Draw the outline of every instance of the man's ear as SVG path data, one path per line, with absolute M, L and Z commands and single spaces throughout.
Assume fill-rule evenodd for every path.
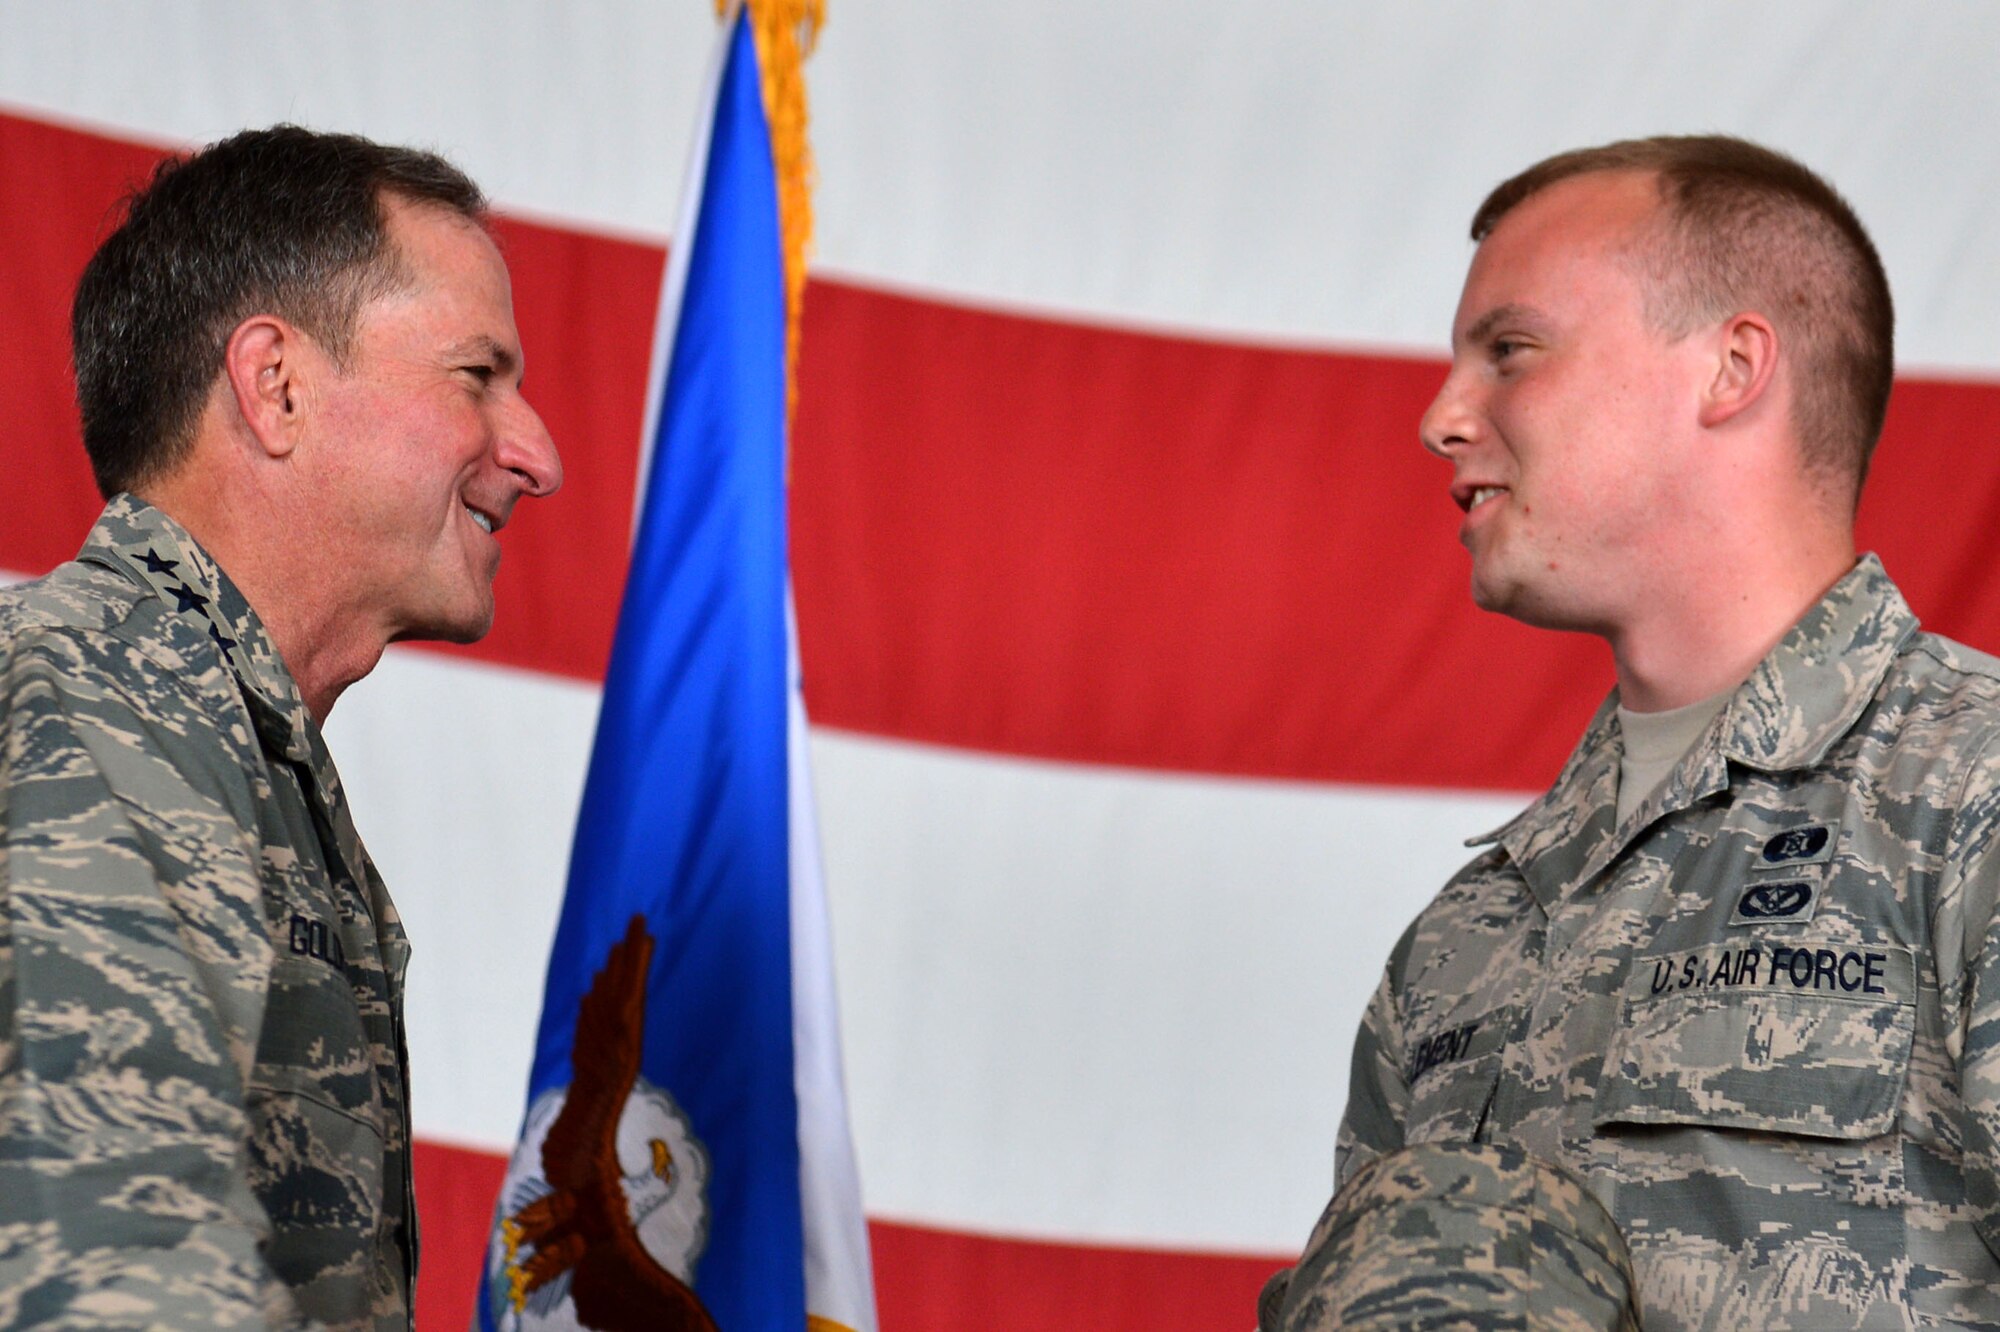
M 1751 310 L 1732 315 L 1715 330 L 1713 346 L 1716 350 L 1713 374 L 1704 392 L 1698 419 L 1705 428 L 1724 424 L 1761 400 L 1767 394 L 1776 372 L 1780 349 L 1778 335 L 1768 318 Z
M 276 459 L 288 456 L 296 446 L 301 414 L 301 373 L 304 367 L 306 346 L 301 333 L 281 317 L 258 314 L 245 320 L 233 330 L 225 347 L 224 371 L 240 420 L 268 457 Z

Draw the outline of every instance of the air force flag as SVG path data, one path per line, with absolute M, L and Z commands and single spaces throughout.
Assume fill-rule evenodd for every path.
M 783 224 L 760 47 L 797 63 L 797 48 L 771 36 L 781 17 L 758 1 L 732 7 L 724 26 L 663 294 L 649 472 L 547 982 L 523 1130 L 502 1190 L 478 1303 L 482 1328 L 721 1329 L 725 1332 L 873 1331 L 867 1247 L 842 1091 L 831 969 L 810 792 L 787 560 L 788 299 L 786 245 L 803 237 Z

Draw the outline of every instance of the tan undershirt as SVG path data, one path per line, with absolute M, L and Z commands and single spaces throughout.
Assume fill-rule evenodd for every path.
M 1653 712 L 1632 712 L 1621 705 L 1617 711 L 1624 747 L 1617 802 L 1617 820 L 1620 825 L 1665 779 L 1682 757 L 1692 748 L 1734 691 L 1728 690 L 1679 708 Z

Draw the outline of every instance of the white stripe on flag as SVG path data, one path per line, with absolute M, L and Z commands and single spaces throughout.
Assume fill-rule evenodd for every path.
M 1178 776 L 1011 760 L 822 732 L 815 747 L 846 1031 L 850 1102 L 871 1215 L 1010 1234 L 1257 1253 L 1296 1251 L 1326 1199 L 1353 1032 L 1392 945 L 1421 906 L 1471 854 L 1460 843 L 1515 814 L 1525 797 L 1429 794 Z

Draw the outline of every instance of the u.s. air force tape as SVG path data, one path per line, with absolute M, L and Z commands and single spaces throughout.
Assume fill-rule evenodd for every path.
M 1626 998 L 1636 1004 L 1676 997 L 1733 993 L 1786 994 L 1861 1002 L 1906 1004 L 1914 1001 L 1914 964 L 1910 950 L 1892 945 L 1766 941 L 1716 945 L 1637 958 L 1626 984 Z

